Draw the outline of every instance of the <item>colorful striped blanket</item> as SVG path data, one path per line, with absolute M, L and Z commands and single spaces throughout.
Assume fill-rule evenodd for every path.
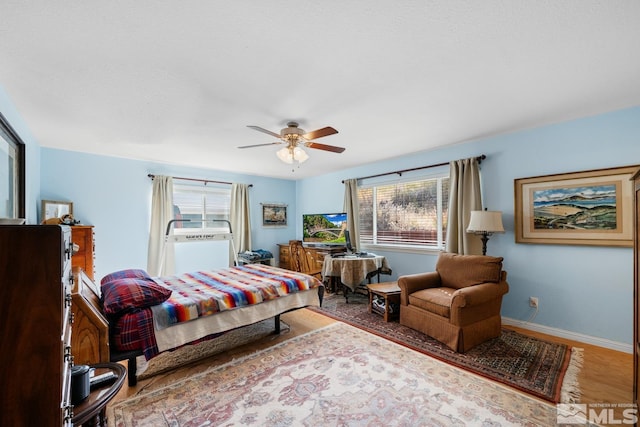
M 160 330 L 180 322 L 185 322 L 224 311 L 251 305 L 278 298 L 289 294 L 322 286 L 320 280 L 308 275 L 261 264 L 249 264 L 242 266 L 225 268 L 213 271 L 202 271 L 171 276 L 153 278 L 153 280 L 173 291 L 171 297 L 163 303 L 152 307 L 155 329 Z

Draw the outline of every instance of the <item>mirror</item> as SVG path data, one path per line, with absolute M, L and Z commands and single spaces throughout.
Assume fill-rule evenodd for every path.
M 42 221 L 52 218 L 60 218 L 66 214 L 73 214 L 73 203 L 71 202 L 56 201 L 46 200 L 42 200 Z
M 25 218 L 25 145 L 18 135 L 9 124 L 3 115 L 0 112 L 0 217 L 12 219 L 15 218 Z

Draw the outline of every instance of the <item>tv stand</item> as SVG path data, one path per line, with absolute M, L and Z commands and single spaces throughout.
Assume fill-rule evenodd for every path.
M 314 259 L 319 261 L 324 260 L 325 255 L 332 255 L 346 252 L 346 248 L 341 245 L 333 245 L 311 244 L 304 244 L 305 248 L 312 254 Z M 279 250 L 279 261 L 278 265 L 280 268 L 291 269 L 289 246 L 288 242 L 282 244 L 278 244 Z
M 303 247 L 311 249 L 311 248 L 326 249 L 333 249 L 342 247 L 342 245 L 332 245 L 320 243 L 303 243 Z

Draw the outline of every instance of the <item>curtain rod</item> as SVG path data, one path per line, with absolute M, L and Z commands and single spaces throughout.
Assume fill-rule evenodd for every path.
M 232 185 L 234 183 L 230 182 L 211 180 L 193 178 L 179 177 L 173 176 L 172 179 L 184 180 L 200 182 L 202 182 L 206 185 L 208 183 L 215 183 Z M 147 176 L 153 180 L 156 176 L 153 174 L 147 174 L 149 175 Z M 247 186 L 251 187 L 254 185 L 250 184 Z
M 451 163 L 449 162 L 442 162 L 444 163 L 435 164 L 424 166 L 401 170 L 384 173 L 356 178 L 358 180 L 373 178 L 383 176 L 395 174 L 402 175 L 402 173 L 431 168 L 436 167 L 448 165 Z M 474 158 L 479 162 L 480 164 L 482 160 L 486 159 L 486 155 L 483 154 Z M 343 184 L 346 180 L 341 180 Z

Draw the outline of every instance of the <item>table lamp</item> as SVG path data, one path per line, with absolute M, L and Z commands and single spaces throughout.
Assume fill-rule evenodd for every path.
M 487 211 L 486 209 L 483 211 L 471 211 L 470 221 L 466 231 L 475 234 L 480 235 L 483 245 L 483 250 L 482 254 L 486 255 L 487 244 L 489 237 L 495 233 L 505 233 L 502 222 L 502 211 Z

